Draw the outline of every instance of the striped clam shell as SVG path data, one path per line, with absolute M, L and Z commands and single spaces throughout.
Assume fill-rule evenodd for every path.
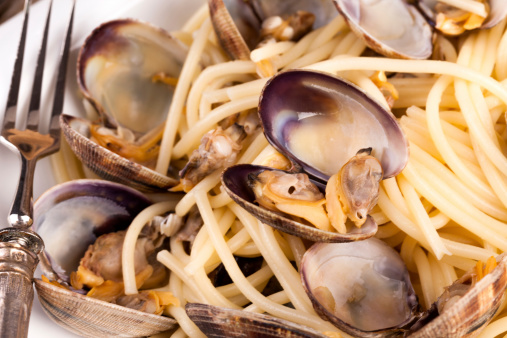
M 115 336 L 126 337 L 142 337 L 157 334 L 174 328 L 178 323 L 171 318 L 149 314 L 92 298 L 54 286 L 39 279 L 35 279 L 34 282 L 41 305 L 46 314 L 57 324 L 74 333 L 82 336 L 93 337 Z

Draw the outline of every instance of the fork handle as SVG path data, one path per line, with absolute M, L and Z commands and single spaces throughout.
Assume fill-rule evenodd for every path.
M 28 333 L 28 328 L 34 294 L 32 282 L 35 269 L 38 262 L 38 253 L 43 249 L 43 241 L 36 233 L 26 230 L 8 228 L 0 231 L 0 301 L 2 305 L 0 308 L 0 336 L 4 338 L 20 338 L 27 337 Z
M 17 188 L 15 197 L 8 217 L 8 221 L 12 227 L 25 229 L 31 226 L 33 221 L 32 219 L 33 203 L 33 184 L 36 159 L 27 159 L 25 156 L 21 155 L 21 166 L 19 182 Z

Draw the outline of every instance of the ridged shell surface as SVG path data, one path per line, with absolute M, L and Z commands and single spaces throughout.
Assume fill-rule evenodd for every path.
M 60 125 L 65 138 L 72 150 L 81 161 L 85 165 L 96 174 L 104 179 L 124 184 L 144 192 L 151 192 L 155 191 L 166 190 L 178 184 L 179 180 L 166 176 L 160 174 L 155 171 L 125 158 L 97 144 L 89 139 L 83 132 L 89 124 L 88 121 L 77 117 L 66 115 L 62 115 L 60 119 Z
M 41 305 L 48 316 L 59 325 L 76 334 L 88 337 L 143 337 L 152 335 L 166 331 L 174 328 L 177 324 L 175 320 L 170 318 L 145 313 L 105 302 L 66 290 L 49 284 L 39 279 L 34 279 L 35 286 Z
M 207 337 L 212 338 L 234 337 L 235 338 L 261 337 L 268 338 L 289 337 L 300 338 L 325 338 L 326 336 L 308 327 L 277 318 L 267 315 L 254 313 L 241 310 L 237 310 L 218 307 L 205 304 L 193 303 L 188 303 L 185 308 L 187 313 L 190 318 L 201 330 Z

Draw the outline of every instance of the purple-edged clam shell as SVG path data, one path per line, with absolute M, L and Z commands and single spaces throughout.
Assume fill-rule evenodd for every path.
M 504 0 L 490 0 L 489 3 L 490 9 L 490 13 L 486 20 L 481 27 L 483 29 L 487 29 L 491 28 L 501 22 L 507 15 L 507 2 Z
M 119 155 L 106 148 L 99 145 L 90 139 L 91 135 L 90 131 L 92 126 L 91 121 L 74 116 L 63 114 L 60 117 L 60 124 L 64 137 L 78 159 L 87 167 L 101 178 L 127 185 L 141 191 L 148 192 L 165 191 L 179 183 L 179 179 L 161 174 L 156 171 Z
M 79 53 L 77 67 L 78 83 L 82 93 L 102 117 L 106 125 L 124 127 L 136 133 L 145 134 L 164 122 L 170 105 L 175 87 L 152 79 L 155 74 L 162 73 L 169 77 L 178 78 L 185 58 L 187 49 L 179 40 L 175 39 L 166 31 L 147 23 L 132 19 L 121 19 L 104 23 L 95 29 L 87 38 Z
M 106 233 L 126 229 L 137 214 L 151 204 L 150 200 L 138 191 L 120 184 L 99 180 L 84 179 L 67 182 L 56 186 L 45 192 L 34 204 L 34 230 L 44 239 L 45 249 L 42 254 L 41 265 L 44 274 L 52 276 L 55 272 L 60 279 L 68 282 L 70 273 L 76 270 L 80 260 L 90 244 L 94 243 L 97 237 Z
M 185 307 L 186 312 L 189 317 L 207 337 L 211 338 L 234 337 L 252 337 L 275 338 L 283 337 L 304 338 L 326 338 L 327 336 L 311 328 L 282 319 L 264 314 L 255 313 L 247 311 L 225 308 L 206 304 L 194 303 L 188 303 Z
M 506 17 L 507 13 L 507 2 L 504 0 L 490 0 L 485 2 L 487 2 L 489 6 L 489 15 L 483 23 L 480 28 L 483 29 L 487 29 L 491 28 L 499 23 Z M 421 12 L 427 19 L 431 25 L 436 26 L 436 14 L 433 8 L 438 4 L 438 0 L 418 0 L 415 2 Z
M 268 167 L 245 164 L 228 167 L 222 174 L 222 183 L 226 191 L 233 200 L 258 219 L 264 223 L 269 225 L 278 230 L 306 239 L 317 242 L 345 242 L 361 240 L 371 237 L 377 232 L 378 226 L 370 215 L 360 229 L 352 225 L 347 225 L 348 232 L 345 234 L 321 230 L 313 226 L 304 224 L 293 220 L 284 215 L 276 213 L 262 207 L 255 203 L 255 196 L 249 184 L 253 178 L 265 170 L 276 170 Z M 323 185 L 317 181 L 313 181 L 319 188 L 323 189 Z
M 476 273 L 475 268 L 467 273 L 447 287 L 444 292 L 433 305 L 410 330 L 412 332 L 407 336 L 415 338 L 427 338 L 439 336 L 452 337 L 477 337 L 480 333 L 491 321 L 505 300 L 505 294 L 507 286 L 507 256 L 505 253 L 496 257 L 497 265 L 495 269 L 487 274 L 472 287 L 469 284 L 471 279 Z M 464 285 L 468 285 L 469 289 L 458 300 L 456 296 L 456 290 L 462 290 Z M 448 302 L 452 304 L 443 311 L 439 311 L 439 302 Z
M 82 94 L 98 114 L 98 118 L 90 113 L 88 117 L 100 130 L 99 135 L 118 138 L 123 143 L 135 146 L 144 146 L 147 140 L 155 138 L 163 128 L 175 89 L 175 85 L 185 61 L 188 48 L 181 42 L 162 29 L 142 21 L 131 19 L 120 19 L 104 23 L 93 30 L 86 40 L 79 53 L 77 64 L 77 74 L 78 84 Z M 147 167 L 153 165 L 154 159 L 138 156 L 134 159 L 120 156 L 90 140 L 89 132 L 91 121 L 87 122 L 81 121 L 76 117 L 63 116 L 60 121 L 63 133 L 71 149 L 84 164 L 102 178 L 125 184 L 143 191 L 167 190 L 179 182 L 178 178 L 168 177 L 173 173 L 158 173 Z
M 272 78 L 265 86 L 259 102 L 259 113 L 265 136 L 274 147 L 311 176 L 325 182 L 361 149 L 372 147 L 372 155 L 380 161 L 386 178 L 395 176 L 405 167 L 409 156 L 408 142 L 394 116 L 366 93 L 350 82 L 331 75 L 319 72 L 302 70 L 293 70 L 280 73 Z
M 432 38 L 433 31 L 423 15 L 411 4 L 404 0 L 382 0 L 376 1 L 354 0 L 334 0 L 337 10 L 342 14 L 352 31 L 365 42 L 368 47 L 385 56 L 408 59 L 426 59 L 430 57 L 433 51 Z
M 413 322 L 419 307 L 417 297 L 411 283 L 409 273 L 402 259 L 396 251 L 377 238 L 370 238 L 363 241 L 347 243 L 316 243 L 307 250 L 302 258 L 300 274 L 303 285 L 317 313 L 348 334 L 359 337 L 379 337 L 402 336 L 401 329 Z
M 263 21 L 270 17 L 279 16 L 291 15 L 300 10 L 309 12 L 315 15 L 315 21 L 313 25 L 313 29 L 323 26 L 331 21 L 337 15 L 331 1 L 321 0 L 255 0 L 251 1 L 235 0 L 208 0 L 211 20 L 216 34 L 222 46 L 232 59 L 246 60 L 250 60 L 250 51 L 256 48 L 261 39 L 260 33 Z

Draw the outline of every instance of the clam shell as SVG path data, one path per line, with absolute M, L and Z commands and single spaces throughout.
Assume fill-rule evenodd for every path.
M 311 301 L 316 312 L 324 319 L 328 320 L 343 331 L 353 336 L 366 337 L 379 337 L 401 336 L 403 333 L 402 329 L 407 327 L 414 322 L 418 307 L 417 297 L 411 283 L 407 268 L 397 252 L 379 239 L 371 238 L 363 241 L 351 243 L 315 243 L 306 251 L 302 259 L 300 273 L 302 284 Z M 375 296 L 379 289 L 386 293 L 379 298 L 396 297 L 400 298 L 392 298 L 391 307 L 385 306 L 384 313 L 371 313 L 379 299 Z M 324 287 L 335 297 L 332 302 L 322 302 L 323 296 L 318 296 L 313 293 Z M 337 316 L 337 312 L 343 315 L 346 309 L 350 311 L 348 320 Z M 357 259 L 354 264 L 344 265 L 339 264 L 352 259 Z M 337 306 L 342 301 L 349 305 L 342 305 L 340 313 Z M 362 316 L 372 321 L 366 322 L 361 320 Z M 362 324 L 362 328 L 355 327 L 353 323 Z M 370 269 L 374 272 L 366 273 L 362 269 Z M 366 325 L 377 328 L 370 330 L 366 329 Z M 369 286 L 375 288 L 364 291 L 363 289 Z M 393 324 L 389 327 L 385 327 L 386 323 Z M 376 279 L 370 276 L 377 275 Z
M 74 333 L 82 336 L 93 337 L 117 336 L 124 337 L 145 337 L 169 330 L 177 326 L 177 322 L 171 318 L 149 314 L 105 302 L 54 286 L 39 279 L 34 280 L 38 296 L 43 309 L 52 320 L 61 326 Z
M 63 114 L 60 118 L 60 125 L 64 136 L 70 147 L 82 163 L 99 176 L 104 179 L 124 184 L 144 192 L 152 192 L 166 190 L 178 184 L 179 180 L 166 176 L 162 175 L 157 172 L 139 164 L 131 161 L 97 144 L 89 139 L 87 133 L 89 121 L 73 116 Z
M 218 38 L 222 46 L 232 59 L 237 60 L 250 60 L 250 49 L 241 34 L 226 6 L 223 0 L 208 0 L 211 21 Z M 238 6 L 237 11 L 244 14 L 249 19 L 248 22 L 254 24 L 253 28 L 248 25 L 244 26 L 244 34 L 249 35 L 254 35 L 253 30 L 260 30 L 260 26 L 253 17 L 250 7 L 245 2 L 239 1 L 235 1 Z
M 259 114 L 264 133 L 270 144 L 287 157 L 294 164 L 300 167 L 311 176 L 325 182 L 360 150 L 372 147 L 372 155 L 380 161 L 385 178 L 393 177 L 402 171 L 408 161 L 409 153 L 408 142 L 394 116 L 365 92 L 353 84 L 343 79 L 321 72 L 302 70 L 290 70 L 278 74 L 268 81 L 261 94 L 259 105 Z M 295 142 L 301 139 L 297 146 L 302 149 L 298 151 Z
M 102 234 L 125 229 L 136 215 L 152 203 L 144 195 L 133 189 L 116 183 L 100 180 L 75 180 L 58 185 L 45 192 L 34 204 L 34 228 L 44 240 L 46 245 L 45 249 L 40 255 L 42 273 L 52 280 L 68 283 L 70 272 L 76 270 L 80 260 L 89 246 Z M 162 332 L 172 328 L 177 322 L 173 319 L 149 314 L 88 297 L 76 292 L 54 286 L 35 278 L 35 286 L 43 309 L 56 323 L 77 334 L 90 337 L 117 336 L 146 336 Z
M 223 308 L 206 304 L 192 303 L 188 303 L 185 307 L 187 314 L 191 319 L 207 337 L 211 338 L 234 337 L 260 337 L 271 338 L 284 337 L 307 338 L 325 338 L 326 336 L 311 328 L 267 315 L 238 310 Z
M 188 48 L 180 41 L 174 38 L 167 32 L 153 25 L 135 19 L 120 19 L 104 23 L 95 29 L 87 38 L 79 53 L 77 64 L 77 77 L 79 87 L 84 97 L 98 113 L 100 118 L 97 122 L 106 127 L 120 127 L 137 139 L 154 132 L 164 123 L 171 103 L 175 86 L 152 80 L 158 73 L 174 79 L 178 78 L 185 59 Z M 143 191 L 165 190 L 179 183 L 178 180 L 161 175 L 150 169 L 123 158 L 89 141 L 86 136 L 79 135 L 79 131 L 88 129 L 83 121 L 78 129 L 71 129 L 79 124 L 78 119 L 69 117 L 62 117 L 60 121 L 65 136 L 72 150 L 85 165 L 102 178 L 125 184 Z
M 365 42 L 368 47 L 385 56 L 408 59 L 426 59 L 432 55 L 432 28 L 426 21 L 424 17 L 414 6 L 409 4 L 404 0 L 383 0 L 372 2 L 361 0 L 333 0 L 338 10 L 344 17 L 352 31 Z M 383 20 L 386 21 L 378 24 L 372 24 L 372 20 Z M 395 14 L 390 14 L 394 12 L 393 8 L 397 9 Z M 383 8 L 378 8 L 383 4 L 385 4 Z M 396 3 L 396 7 L 392 6 Z M 405 24 L 409 26 L 401 26 Z M 387 28 L 387 32 L 383 31 Z
M 503 0 L 489 0 L 490 12 L 488 16 L 480 28 L 483 29 L 487 29 L 491 28 L 496 25 L 507 16 L 507 3 Z M 433 9 L 437 2 L 436 0 L 417 0 L 416 4 L 423 15 L 425 15 L 430 24 L 434 26 L 436 25 L 436 14 Z
M 248 183 L 250 176 L 256 176 L 265 170 L 276 170 L 268 167 L 244 164 L 228 167 L 222 174 L 222 183 L 226 191 L 233 200 L 250 213 L 262 222 L 278 230 L 303 238 L 316 242 L 347 242 L 361 240 L 371 237 L 377 232 L 378 226 L 370 215 L 361 228 L 358 228 L 352 225 L 348 228 L 349 232 L 345 234 L 334 232 L 325 231 L 312 226 L 297 222 L 282 215 L 266 209 L 254 203 L 255 196 Z M 313 180 L 313 182 L 322 188 L 322 184 Z
M 239 60 L 250 60 L 250 51 L 255 49 L 260 40 L 260 33 L 262 24 L 265 19 L 274 16 L 280 16 L 293 14 L 299 10 L 310 12 L 315 15 L 315 21 L 313 28 L 315 29 L 325 25 L 337 15 L 334 10 L 331 1 L 321 0 L 255 0 L 251 1 L 231 0 L 208 0 L 211 20 L 216 34 L 222 46 L 232 59 Z
M 421 328 L 409 335 L 409 337 L 417 338 L 450 337 L 476 337 L 482 331 L 491 320 L 498 309 L 505 295 L 505 291 L 507 287 L 507 254 L 499 257 L 498 266 L 490 273 L 485 276 L 472 288 L 449 308 Z M 460 282 L 458 279 L 453 285 Z
M 486 20 L 481 27 L 483 29 L 487 29 L 491 28 L 499 23 L 507 16 L 507 3 L 503 0 L 489 0 L 490 10 L 490 15 L 486 19 Z
M 105 233 L 122 230 L 128 227 L 135 216 L 152 203 L 146 196 L 131 188 L 116 183 L 100 180 L 93 180 L 85 179 L 71 181 L 55 186 L 44 193 L 34 204 L 34 223 L 33 228 L 43 239 L 45 243 L 45 249 L 40 255 L 42 272 L 52 279 L 59 279 L 69 283 L 70 272 L 75 271 L 88 246 L 94 242 L 97 237 Z
M 79 87 L 82 93 L 100 115 L 106 126 L 120 126 L 137 133 L 144 134 L 165 122 L 175 87 L 151 80 L 154 75 L 162 72 L 168 76 L 178 78 L 186 56 L 187 50 L 186 46 L 163 29 L 141 21 L 132 19 L 120 19 L 103 23 L 92 31 L 86 40 L 80 51 L 77 62 L 77 76 Z

